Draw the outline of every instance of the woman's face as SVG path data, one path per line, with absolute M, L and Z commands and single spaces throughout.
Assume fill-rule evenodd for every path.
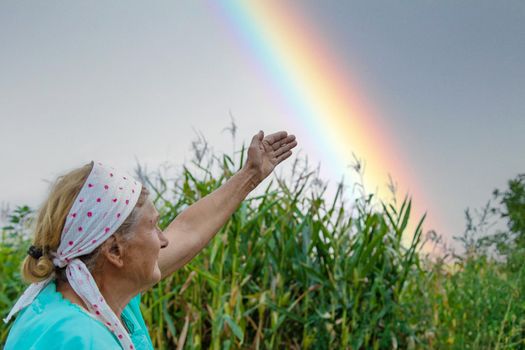
M 138 221 L 135 225 L 134 230 L 130 239 L 127 243 L 125 251 L 125 266 L 128 266 L 128 274 L 131 279 L 135 280 L 139 286 L 149 287 L 159 282 L 161 278 L 161 272 L 158 265 L 158 260 L 160 249 L 168 246 L 168 240 L 159 228 L 158 225 L 159 214 L 151 201 L 148 199 L 139 212 Z

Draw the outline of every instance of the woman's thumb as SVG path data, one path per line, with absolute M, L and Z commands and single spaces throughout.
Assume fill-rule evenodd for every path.
M 261 130 L 253 137 L 252 142 L 254 142 L 258 140 L 261 143 L 264 138 L 264 132 Z

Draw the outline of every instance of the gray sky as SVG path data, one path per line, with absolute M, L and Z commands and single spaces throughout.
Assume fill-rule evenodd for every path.
M 0 202 L 39 206 L 48 188 L 46 182 L 67 170 L 95 159 L 105 160 L 130 171 L 135 165 L 135 157 L 151 166 L 168 161 L 178 166 L 191 157 L 190 146 L 195 129 L 201 130 L 217 150 L 230 150 L 230 137 L 221 131 L 230 122 L 230 109 L 239 127 L 238 140 L 247 140 L 260 129 L 270 132 L 284 128 L 296 134 L 299 141 L 313 138 L 289 121 L 268 85 L 261 84 L 253 72 L 259 60 L 234 40 L 222 17 L 205 2 L 67 1 L 2 1 L 0 5 L 0 161 L 1 167 Z M 362 93 L 374 107 L 398 144 L 445 222 L 446 236 L 460 233 L 464 228 L 463 209 L 484 205 L 494 187 L 503 188 L 507 180 L 524 171 L 525 127 L 525 1 L 378 1 L 294 1 L 296 10 L 315 26 L 333 52 L 358 79 Z M 302 151 L 314 161 L 322 161 L 313 142 L 303 142 Z

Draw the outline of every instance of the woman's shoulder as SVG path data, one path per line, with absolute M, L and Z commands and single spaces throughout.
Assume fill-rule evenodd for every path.
M 59 307 L 52 313 L 44 313 L 36 315 L 28 309 L 23 311 L 16 320 L 11 329 L 4 349 L 99 349 L 120 349 L 119 344 L 110 332 L 99 322 L 86 315 L 82 315 L 80 311 L 68 310 L 67 308 Z
M 33 302 L 19 313 L 10 331 L 4 349 L 73 349 L 77 346 L 77 349 L 120 349 L 119 343 L 104 325 L 93 318 L 79 306 L 61 297 L 60 293 L 53 292 L 52 287 L 45 289 Z
M 5 349 L 89 349 L 120 349 L 119 344 L 110 332 L 99 322 L 87 315 L 83 315 L 81 311 L 63 307 L 58 307 L 53 310 L 50 309 L 40 314 L 35 313 L 30 305 L 16 320 L 8 336 Z

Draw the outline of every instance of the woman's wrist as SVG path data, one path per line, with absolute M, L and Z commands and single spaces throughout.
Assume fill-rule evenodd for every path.
M 252 167 L 247 164 L 245 164 L 238 173 L 238 175 L 242 177 L 243 180 L 247 182 L 249 192 L 253 191 L 262 181 L 260 171 L 254 167 Z

